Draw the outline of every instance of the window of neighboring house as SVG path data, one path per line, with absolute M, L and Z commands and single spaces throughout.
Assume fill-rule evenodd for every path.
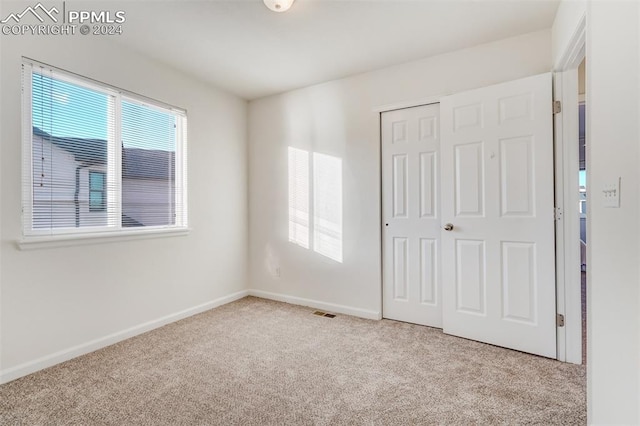
M 92 212 L 97 212 L 106 211 L 106 174 L 103 172 L 89 171 L 89 210 Z
M 25 237 L 67 234 L 87 234 L 114 231 L 140 232 L 144 230 L 187 229 L 186 178 L 186 115 L 184 111 L 87 79 L 25 59 L 23 63 L 23 119 L 24 123 L 23 156 L 23 233 Z

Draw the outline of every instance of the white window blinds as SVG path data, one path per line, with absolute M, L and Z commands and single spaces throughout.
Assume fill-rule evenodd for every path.
M 120 90 L 49 67 L 26 61 L 23 65 L 23 163 L 23 224 L 25 236 L 102 232 L 156 228 L 186 227 L 186 117 L 184 112 L 124 93 Z

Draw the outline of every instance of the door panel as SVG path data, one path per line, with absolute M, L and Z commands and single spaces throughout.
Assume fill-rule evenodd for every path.
M 533 204 L 535 195 L 533 178 L 534 174 L 533 165 L 533 139 L 529 136 L 524 137 L 510 138 L 500 140 L 500 166 L 501 216 L 533 216 L 535 209 Z
M 420 218 L 435 218 L 435 213 L 437 206 L 435 195 L 436 195 L 437 168 L 436 161 L 436 152 L 430 151 L 432 152 L 424 152 L 420 153 L 420 162 L 419 160 L 420 170 L 419 190 L 420 198 Z
M 407 218 L 408 206 L 408 164 L 407 154 L 401 154 L 399 155 L 393 155 L 392 159 L 393 163 L 392 181 L 393 195 L 393 218 Z
M 438 282 L 438 254 L 437 252 L 438 240 L 429 238 L 420 238 L 420 285 L 421 283 L 420 302 L 423 304 L 428 304 L 433 306 L 437 305 L 438 302 L 436 298 L 437 295 L 436 286 Z
M 393 272 L 394 270 L 393 278 L 394 300 L 399 301 L 406 301 L 408 293 L 407 291 L 408 271 L 408 238 L 401 238 L 393 237 Z
M 486 292 L 485 285 L 485 273 L 486 267 L 485 246 L 484 241 L 476 240 L 456 240 L 455 256 L 456 268 L 456 305 L 457 311 L 475 314 L 485 314 L 485 296 Z
M 536 321 L 535 315 L 537 311 L 537 301 L 535 283 L 535 244 L 529 243 L 502 242 L 501 252 L 502 262 L 502 290 L 503 314 L 505 319 L 527 322 L 534 325 Z
M 382 113 L 383 224 L 383 317 L 437 327 L 441 327 L 442 321 L 440 282 L 439 143 L 439 105 L 429 105 Z
M 479 142 L 455 146 L 455 206 L 456 216 L 474 216 L 479 217 L 484 215 L 484 175 L 483 152 L 483 142 Z
M 545 74 L 445 97 L 441 102 L 441 195 L 442 223 L 452 223 L 452 231 L 443 231 L 441 239 L 442 257 L 443 326 L 446 333 L 554 358 L 556 353 L 553 162 L 551 75 Z

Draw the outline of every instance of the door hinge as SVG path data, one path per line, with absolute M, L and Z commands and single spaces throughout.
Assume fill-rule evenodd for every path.
M 562 110 L 561 101 L 553 101 L 553 114 L 557 114 L 561 112 Z
M 557 327 L 564 327 L 565 325 L 565 319 L 564 315 L 560 314 L 557 314 L 556 321 Z
M 561 220 L 562 218 L 562 211 L 560 207 L 554 207 L 554 220 L 557 221 Z

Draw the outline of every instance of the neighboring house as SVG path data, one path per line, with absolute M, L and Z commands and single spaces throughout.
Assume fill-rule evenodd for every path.
M 587 226 L 587 187 L 588 182 L 585 181 L 585 185 L 580 185 L 579 191 L 580 234 L 581 264 L 582 271 L 586 271 L 586 262 Z M 586 125 L 585 104 L 581 103 L 579 106 L 579 166 L 580 174 L 586 175 Z
M 175 153 L 161 150 L 149 150 L 134 148 L 123 148 L 122 208 L 123 212 L 123 226 L 161 226 L 175 223 Z
M 33 229 L 86 227 L 91 226 L 108 226 L 107 149 L 106 140 L 63 137 L 55 137 L 34 126 L 32 159 L 33 169 Z M 173 224 L 175 220 L 175 153 L 169 151 L 122 148 L 122 227 L 157 226 Z

